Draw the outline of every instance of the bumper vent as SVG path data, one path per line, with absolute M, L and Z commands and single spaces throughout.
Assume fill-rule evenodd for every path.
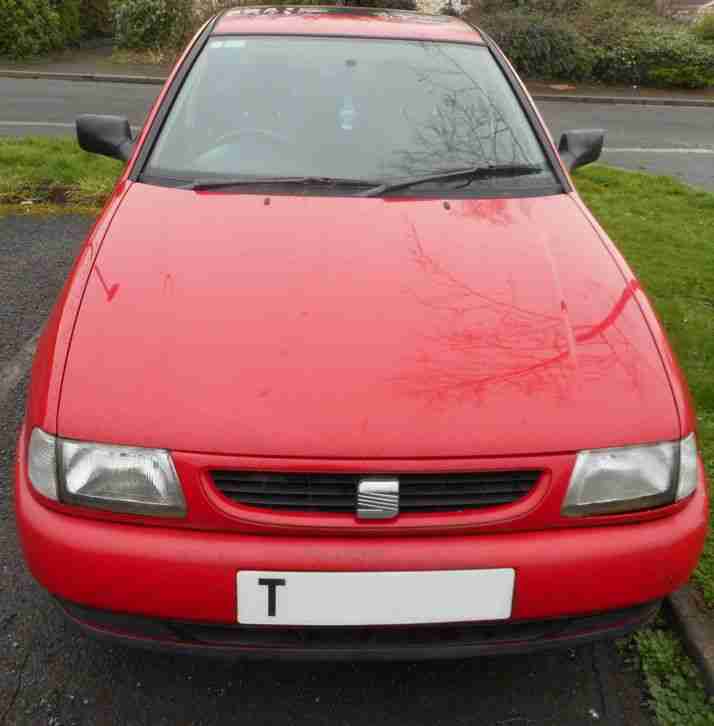
M 238 504 L 269 510 L 338 513 L 354 513 L 357 506 L 357 492 L 359 481 L 369 475 L 363 474 L 304 473 L 288 473 L 241 471 L 212 471 L 214 486 L 223 496 Z M 511 504 L 526 496 L 537 484 L 541 471 L 516 471 L 496 472 L 490 471 L 473 473 L 448 473 L 388 475 L 398 477 L 400 484 L 400 513 L 457 512 Z

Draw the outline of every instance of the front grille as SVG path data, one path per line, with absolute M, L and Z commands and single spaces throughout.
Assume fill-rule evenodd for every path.
M 357 506 L 357 491 L 360 479 L 369 478 L 363 474 L 309 473 L 289 473 L 242 471 L 212 471 L 214 486 L 222 495 L 239 504 L 268 510 L 338 513 L 353 513 Z M 408 474 L 388 475 L 398 477 L 400 484 L 400 512 L 415 512 L 419 513 L 464 511 L 511 504 L 526 496 L 536 485 L 541 472 L 532 471 Z

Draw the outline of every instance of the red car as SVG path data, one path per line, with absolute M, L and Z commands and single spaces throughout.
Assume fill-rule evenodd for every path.
M 649 620 L 661 599 L 687 580 L 701 552 L 707 525 L 707 485 L 695 438 L 695 417 L 685 382 L 655 315 L 637 280 L 573 188 L 568 171 L 598 158 L 603 132 L 572 131 L 555 148 L 523 84 L 489 36 L 458 19 L 399 12 L 312 8 L 239 8 L 212 19 L 196 36 L 161 93 L 136 141 L 125 118 L 86 115 L 77 121 L 82 148 L 127 160 L 126 171 L 85 244 L 40 340 L 18 449 L 16 479 L 17 520 L 26 559 L 34 576 L 86 632 L 134 644 L 202 652 L 325 657 L 455 656 L 536 649 L 620 634 Z

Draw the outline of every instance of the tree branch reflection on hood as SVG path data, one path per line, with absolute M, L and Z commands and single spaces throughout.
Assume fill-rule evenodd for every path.
M 441 264 L 439 260 L 428 254 L 413 229 L 414 244 L 410 251 L 412 261 L 428 279 L 428 293 L 411 290 L 419 303 L 440 314 L 444 322 L 443 329 L 423 336 L 424 346 L 409 360 L 409 370 L 393 380 L 406 395 L 425 397 L 428 402 L 477 401 L 488 392 L 505 387 L 514 388 L 524 395 L 534 395 L 546 391 L 564 401 L 577 382 L 609 375 L 617 368 L 623 369 L 634 389 L 638 381 L 636 356 L 621 354 L 632 347 L 627 338 L 617 327 L 618 320 L 640 286 L 635 279 L 624 287 L 620 296 L 605 317 L 591 325 L 571 325 L 565 299 L 548 311 L 539 311 L 517 303 L 513 281 L 504 281 L 501 295 L 482 291 Z

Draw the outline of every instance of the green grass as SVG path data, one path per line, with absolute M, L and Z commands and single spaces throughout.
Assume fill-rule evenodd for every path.
M 655 626 L 634 635 L 634 639 L 638 652 L 638 661 L 645 677 L 650 695 L 650 704 L 660 726 L 714 726 L 714 704 L 707 696 L 698 674 L 692 662 L 685 653 L 679 640 L 669 629 Z
M 657 310 L 687 378 L 697 406 L 700 446 L 710 478 L 714 477 L 714 194 L 695 190 L 669 178 L 622 171 L 600 166 L 590 166 L 576 175 L 577 186 L 585 201 L 630 263 Z M 714 538 L 710 535 L 701 561 L 694 578 L 709 606 L 714 608 Z
M 40 204 L 49 202 L 94 207 L 100 207 L 111 191 L 122 166 L 120 162 L 90 154 L 81 150 L 73 139 L 44 138 L 0 138 L 0 204 L 21 204 L 25 202 Z
M 700 445 L 710 477 L 714 474 L 714 194 L 697 191 L 669 178 L 621 171 L 592 165 L 576 174 L 576 184 L 585 201 L 623 253 L 643 284 L 662 321 L 688 380 L 697 405 Z M 635 640 L 638 661 L 646 679 L 652 708 L 661 726 L 714 726 L 714 704 L 708 701 L 694 665 L 684 652 L 678 638 L 660 624 L 636 634 Z M 714 536 L 713 532 L 708 539 L 703 557 L 694 577 L 709 606 L 714 608 Z
M 136 50 L 116 49 L 112 52 L 111 62 L 120 65 L 131 65 L 164 66 L 169 68 L 177 61 L 177 54 L 176 50 L 156 49 Z M 162 74 L 160 72 L 161 68 L 157 68 L 157 76 Z

